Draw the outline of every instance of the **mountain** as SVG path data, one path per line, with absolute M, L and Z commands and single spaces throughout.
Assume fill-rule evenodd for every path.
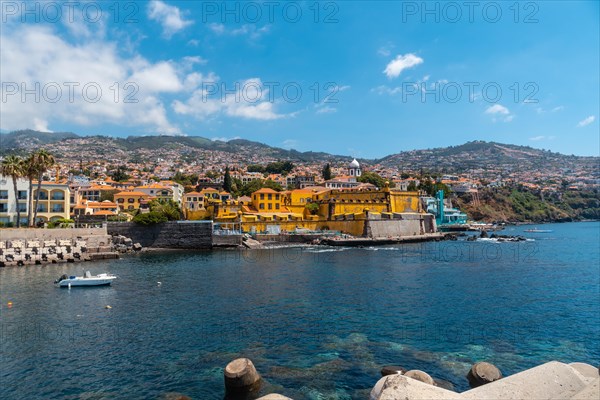
M 30 152 L 43 146 L 65 162 L 84 160 L 93 161 L 108 161 L 120 164 L 125 162 L 140 163 L 151 161 L 166 160 L 174 165 L 198 164 L 223 166 L 229 164 L 245 165 L 280 160 L 289 160 L 298 164 L 322 164 L 330 162 L 342 165 L 351 158 L 344 156 L 334 155 L 322 152 L 302 152 L 274 147 L 263 143 L 242 139 L 226 141 L 213 140 L 198 136 L 131 136 L 126 138 L 103 136 L 80 136 L 70 132 L 52 133 L 23 130 L 0 135 L 0 155 L 16 151 L 23 153 Z M 583 157 L 556 153 L 531 147 L 481 141 L 474 141 L 456 146 L 419 150 L 405 151 L 374 160 L 359 160 L 371 169 L 391 176 L 397 172 L 464 173 L 487 180 L 508 179 L 524 182 L 533 182 L 538 177 L 551 179 L 560 182 L 563 177 L 573 182 L 584 179 L 586 183 L 600 179 L 600 157 Z
M 28 149 L 46 145 L 54 142 L 80 137 L 72 132 L 41 132 L 33 130 L 20 130 L 8 133 L 0 133 L 0 150 L 5 151 L 16 149 Z
M 17 151 L 31 151 L 45 145 L 51 149 L 58 150 L 58 156 L 68 156 L 67 153 L 74 154 L 81 154 L 81 151 L 96 149 L 102 154 L 109 153 L 119 154 L 124 152 L 135 153 L 145 150 L 184 150 L 184 148 L 237 154 L 244 153 L 260 155 L 268 158 L 283 159 L 306 162 L 336 159 L 347 160 L 348 156 L 336 156 L 322 152 L 302 152 L 270 146 L 263 143 L 242 139 L 236 139 L 228 141 L 213 140 L 198 136 L 130 136 L 126 138 L 103 136 L 82 136 L 72 133 L 57 133 L 41 132 L 30 130 L 23 130 L 0 135 L 0 154 L 4 154 Z
M 504 171 L 542 171 L 549 168 L 553 169 L 558 168 L 570 170 L 582 167 L 589 171 L 598 170 L 600 157 L 586 157 L 562 154 L 530 147 L 481 141 L 473 141 L 457 146 L 420 150 L 407 151 L 390 155 L 375 161 L 385 167 L 399 166 L 403 170 L 417 171 L 422 169 L 431 172 L 450 172 L 457 173 L 477 171 L 482 169 Z

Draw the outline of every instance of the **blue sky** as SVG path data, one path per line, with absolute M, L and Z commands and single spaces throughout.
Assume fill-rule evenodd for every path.
M 392 1 L 256 2 L 144 1 L 99 2 L 81 1 L 75 6 L 48 0 L 27 2 L 2 0 L 1 35 L 2 89 L 1 130 L 6 131 L 28 128 L 52 131 L 71 131 L 82 134 L 137 135 L 162 134 L 196 135 L 216 139 L 244 138 L 282 147 L 374 158 L 405 150 L 457 145 L 473 139 L 527 145 L 568 154 L 600 155 L 599 95 L 600 3 L 595 1 L 451 2 Z

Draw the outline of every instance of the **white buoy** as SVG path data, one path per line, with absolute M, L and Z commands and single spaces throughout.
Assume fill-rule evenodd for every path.
M 71 288 L 71 284 L 69 281 L 68 286 L 69 291 Z
M 157 285 L 160 286 L 162 285 L 162 282 L 159 281 L 158 283 L 157 281 Z

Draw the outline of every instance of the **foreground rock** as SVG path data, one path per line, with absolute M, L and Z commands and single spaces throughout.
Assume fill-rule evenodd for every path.
M 459 394 L 403 375 L 397 374 L 384 377 L 379 380 L 371 392 L 370 400 L 433 400 L 437 399 L 490 400 L 512 400 L 529 399 L 544 400 L 548 399 L 595 400 L 600 399 L 600 378 L 598 374 L 598 369 L 587 364 L 581 363 L 565 364 L 553 361 L 536 367 L 486 384 Z M 483 374 L 479 368 L 475 368 L 477 374 Z
M 403 368 L 398 366 L 384 366 L 381 370 L 381 376 L 384 377 L 389 375 L 398 374 L 404 374 L 407 370 Z
M 258 400 L 293 400 L 290 398 L 286 397 L 282 395 L 276 394 L 270 394 L 265 396 L 264 396 L 257 399 Z
M 467 378 L 472 389 L 492 382 L 501 379 L 502 375 L 500 371 L 497 367 L 492 364 L 485 362 L 479 362 L 474 364 L 468 373 Z
M 435 384 L 433 378 L 428 374 L 423 371 L 417 370 L 410 370 L 404 374 L 405 376 L 422 382 L 430 385 L 434 385 Z
M 243 396 L 251 392 L 255 392 L 260 388 L 261 378 L 250 359 L 246 358 L 240 358 L 232 361 L 227 365 L 224 371 L 224 376 L 226 392 L 227 396 Z

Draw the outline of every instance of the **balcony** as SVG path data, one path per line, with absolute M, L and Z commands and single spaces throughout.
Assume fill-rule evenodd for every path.
M 64 207 L 62 206 L 54 206 L 51 208 L 51 212 L 56 213 L 60 213 L 64 212 Z
M 64 201 L 65 199 L 65 197 L 63 193 L 56 193 L 52 195 L 51 198 L 52 201 Z

